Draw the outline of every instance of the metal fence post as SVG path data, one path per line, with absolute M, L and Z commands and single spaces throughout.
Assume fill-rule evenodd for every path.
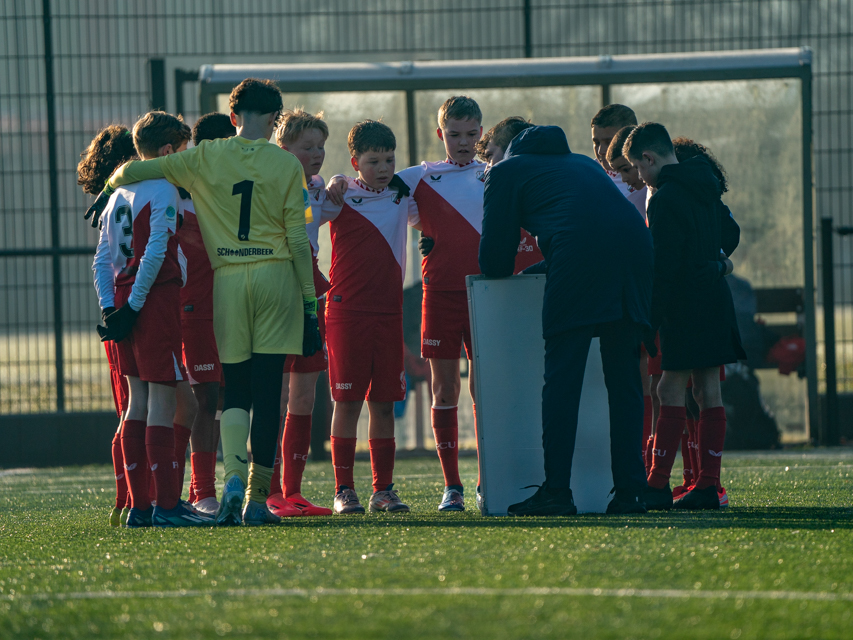
M 523 5 L 524 42 L 524 57 L 529 58 L 533 58 L 532 29 L 532 11 L 531 0 L 524 0 Z
M 837 383 L 835 337 L 834 270 L 833 247 L 833 222 L 831 216 L 823 216 L 821 220 L 822 289 L 824 321 L 825 369 L 826 389 L 824 407 L 824 416 L 823 427 L 820 431 L 820 444 L 826 446 L 834 446 L 839 444 Z
M 51 0 L 43 0 L 43 24 L 47 134 L 51 241 L 53 309 L 56 391 L 56 412 L 65 412 L 64 361 L 63 330 L 63 313 L 61 259 L 59 251 L 61 244 L 59 221 L 57 143 L 57 137 L 51 19 Z
M 149 70 L 150 94 L 150 110 L 166 110 L 166 84 L 165 61 L 162 59 L 150 59 L 148 64 Z

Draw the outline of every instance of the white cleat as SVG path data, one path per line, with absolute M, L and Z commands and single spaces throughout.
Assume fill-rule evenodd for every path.
M 215 497 L 211 496 L 195 502 L 192 506 L 202 514 L 215 516 L 219 509 L 220 504 Z

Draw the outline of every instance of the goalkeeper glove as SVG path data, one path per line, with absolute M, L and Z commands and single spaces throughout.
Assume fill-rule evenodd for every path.
M 418 244 L 419 251 L 423 257 L 427 257 L 434 247 L 435 243 L 434 239 L 428 236 L 421 235 Z
M 125 304 L 124 306 L 110 314 L 105 319 L 106 328 L 98 326 L 98 331 L 102 342 L 109 341 L 119 342 L 126 338 L 131 332 L 139 314 L 129 304 Z
M 302 353 L 303 357 L 310 357 L 323 348 L 323 342 L 320 335 L 317 312 L 317 298 L 303 298 L 304 325 Z
M 84 220 L 89 220 L 91 217 L 91 226 L 94 228 L 98 228 L 102 214 L 107 205 L 110 198 L 114 191 L 107 183 L 92 206 L 88 209 L 84 215 Z

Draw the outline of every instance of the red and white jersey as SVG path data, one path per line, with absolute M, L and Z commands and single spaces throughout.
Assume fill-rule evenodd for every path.
M 183 223 L 180 230 L 179 239 L 179 246 L 186 260 L 186 282 L 181 291 L 181 300 L 182 318 L 188 318 L 208 320 L 213 319 L 213 270 L 201 234 L 196 215 L 193 202 L 187 193 L 187 197 L 182 197 L 180 202 L 183 215 Z
M 182 285 L 183 281 L 178 255 L 177 222 L 180 200 L 177 188 L 164 179 L 155 179 L 121 187 L 112 195 L 103 214 L 99 241 L 94 260 L 95 284 L 101 309 L 114 306 L 115 286 L 132 286 L 128 302 L 134 310 L 139 311 L 143 306 L 152 285 L 174 282 Z
M 420 165 L 403 170 L 398 174 L 412 190 L 419 214 L 410 218 L 410 224 L 417 225 L 419 221 L 424 235 L 435 239 L 434 249 L 422 260 L 423 288 L 439 291 L 461 291 L 466 289 L 465 276 L 480 274 L 478 257 L 483 215 L 484 184 L 486 165 L 476 161 L 460 166 L 449 159 L 441 162 L 424 162 Z M 534 237 L 522 228 L 515 268 L 515 274 L 544 259 Z
M 635 207 L 643 218 L 646 219 L 646 202 L 648 190 L 645 186 L 638 191 L 623 181 L 619 173 L 605 169 L 606 173 L 611 179 L 620 191 Z
M 416 225 L 420 222 L 423 234 L 434 239 L 435 245 L 431 252 L 422 260 L 423 288 L 439 291 L 461 291 L 466 289 L 465 276 L 479 274 L 478 254 L 483 215 L 484 184 L 486 165 L 475 160 L 462 166 L 448 160 L 438 162 L 424 162 L 420 165 L 403 170 L 398 174 L 410 188 L 417 205 L 418 215 L 410 220 L 410 224 Z
M 407 227 L 410 216 L 417 217 L 416 206 L 410 197 L 400 195 L 397 191 L 387 188 L 377 191 L 368 187 L 358 179 L 347 178 L 348 187 L 342 208 L 326 200 L 322 206 L 322 221 L 330 221 L 330 232 L 332 247 L 332 258 L 330 271 L 331 287 L 327 295 L 327 308 L 373 313 L 402 314 L 402 295 L 406 264 Z
M 306 231 L 312 247 L 312 257 L 314 284 L 316 297 L 320 299 L 331 287 L 328 281 L 319 269 L 318 257 L 319 247 L 319 229 L 322 223 L 322 207 L 326 197 L 325 188 L 325 183 L 322 177 L 314 174 L 307 182 L 307 186 L 312 212 L 313 221 L 306 224 Z

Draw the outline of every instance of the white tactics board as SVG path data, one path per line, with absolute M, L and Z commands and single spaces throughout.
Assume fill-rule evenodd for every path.
M 473 350 L 481 489 L 485 499 L 483 515 L 506 516 L 508 506 L 526 499 L 536 490 L 522 488 L 544 482 L 541 408 L 544 368 L 544 340 L 542 336 L 542 311 L 545 275 L 522 275 L 499 279 L 490 279 L 483 276 L 467 276 Z M 599 339 L 592 340 L 587 362 L 579 413 L 579 420 L 571 483 L 575 503 L 579 512 L 604 513 L 612 486 L 610 458 L 609 411 L 600 354 Z

